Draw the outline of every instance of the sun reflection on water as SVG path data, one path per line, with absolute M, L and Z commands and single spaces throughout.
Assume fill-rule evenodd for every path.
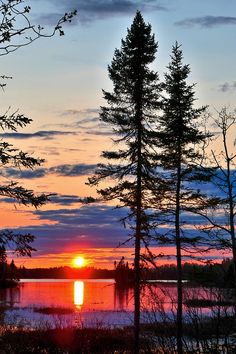
M 79 308 L 83 305 L 84 301 L 84 282 L 82 281 L 75 281 L 74 284 L 74 304 L 75 304 L 77 308 Z

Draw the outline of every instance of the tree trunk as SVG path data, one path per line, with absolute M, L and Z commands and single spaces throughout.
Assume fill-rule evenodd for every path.
M 140 105 L 140 97 L 138 97 L 137 103 L 137 113 L 136 118 L 138 123 L 137 140 L 137 153 L 138 157 L 137 162 L 137 172 L 136 207 L 136 221 L 135 244 L 135 251 L 134 270 L 135 274 L 134 295 L 134 341 L 135 339 L 134 348 L 134 354 L 139 354 L 140 344 L 140 257 L 142 225 L 142 111 Z M 139 87 L 140 90 L 140 84 Z
M 233 273 L 234 279 L 234 293 L 235 313 L 235 317 L 236 315 L 236 245 L 235 234 L 234 215 L 233 195 L 232 187 L 230 181 L 230 169 L 228 172 L 229 179 L 228 177 L 229 195 L 229 223 L 231 239 L 232 244 L 233 262 L 233 269 L 234 275 Z
M 178 354 L 182 354 L 183 352 L 182 340 L 183 334 L 182 313 L 183 301 L 182 278 L 182 263 L 181 250 L 180 215 L 180 201 L 181 179 L 181 149 L 179 146 L 178 157 L 177 175 L 176 196 L 176 205 L 175 220 L 176 242 L 176 247 L 177 269 L 177 350 Z
M 233 273 L 234 285 L 234 297 L 235 315 L 236 317 L 236 244 L 235 235 L 234 214 L 234 204 L 233 187 L 231 181 L 231 158 L 229 155 L 227 143 L 227 125 L 223 125 L 222 133 L 223 137 L 223 141 L 227 166 L 226 176 L 228 193 L 229 205 L 229 228 L 231 239 L 232 244 L 233 264 L 233 269 L 234 275 Z
M 137 214 L 136 234 L 135 243 L 135 251 L 134 270 L 135 274 L 134 295 L 134 345 L 134 353 L 137 354 L 139 353 L 140 341 L 140 337 L 139 339 L 140 333 L 140 240 L 141 226 L 140 222 L 141 214 L 139 219 Z

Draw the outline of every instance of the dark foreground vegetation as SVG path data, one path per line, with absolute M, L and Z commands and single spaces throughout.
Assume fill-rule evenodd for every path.
M 17 353 L 21 354 L 34 353 L 81 353 L 85 354 L 98 353 L 113 353 L 118 350 L 118 352 L 122 353 L 126 350 L 131 353 L 133 343 L 132 336 L 132 329 L 113 329 L 115 330 L 107 329 L 51 329 L 49 330 L 39 330 L 33 331 L 19 330 L 14 332 L 12 331 L 6 331 L 2 337 L 0 347 L 1 353 Z
M 120 354 L 122 353 L 129 354 L 133 353 L 133 331 L 132 327 L 116 328 L 118 329 L 104 328 L 94 328 L 40 329 L 32 331 L 23 329 L 7 329 L 3 330 L 0 342 L 0 353 L 9 353 L 26 354 L 30 353 L 59 354 L 93 354 L 97 353 L 104 354 L 113 353 Z M 229 317 L 223 318 L 213 317 L 198 323 L 197 319 L 191 323 L 184 323 L 184 353 L 236 353 L 236 339 L 233 332 L 234 324 L 234 317 Z M 176 349 L 176 323 L 168 321 L 158 322 L 146 325 L 141 325 L 141 330 L 140 353 L 171 354 L 177 353 Z

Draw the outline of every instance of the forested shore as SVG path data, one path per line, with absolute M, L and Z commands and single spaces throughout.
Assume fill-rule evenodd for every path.
M 23 266 L 23 267 L 16 268 L 15 273 L 18 279 L 72 279 L 114 279 L 119 271 L 119 269 L 97 269 L 93 267 L 87 267 L 80 269 L 76 269 L 68 266 L 45 268 L 27 268 Z M 192 284 L 207 286 L 233 287 L 232 265 L 232 261 L 227 259 L 219 263 L 206 264 L 188 263 L 183 264 L 183 280 L 189 281 Z M 154 280 L 158 281 L 167 280 L 177 280 L 177 268 L 173 263 L 152 268 L 142 268 L 142 280 Z M 127 269 L 122 270 L 124 280 L 126 276 Z M 128 266 L 128 271 L 134 272 L 132 268 Z

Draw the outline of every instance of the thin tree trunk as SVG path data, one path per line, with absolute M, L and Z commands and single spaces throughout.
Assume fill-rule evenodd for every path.
M 234 288 L 235 316 L 236 314 L 236 247 L 235 232 L 234 217 L 233 188 L 231 182 L 231 159 L 229 155 L 227 143 L 227 124 L 223 125 L 222 132 L 223 138 L 223 142 L 225 153 L 226 160 L 227 164 L 227 169 L 226 174 L 227 184 L 229 203 L 229 226 L 231 238 L 232 245 L 233 263 L 233 270 Z
M 135 245 L 135 255 L 134 268 L 135 274 L 134 297 L 134 337 L 135 341 L 134 348 L 134 353 L 137 354 L 139 353 L 140 345 L 140 259 L 141 237 L 142 213 L 142 160 L 141 162 L 142 156 L 142 148 L 141 150 L 142 142 L 142 126 L 141 122 L 142 116 L 140 107 L 138 107 L 137 112 L 138 125 L 137 148 L 138 159 L 137 166 L 137 189 L 136 194 L 137 192 L 136 201 L 136 222 Z
M 236 245 L 235 234 L 234 215 L 234 211 L 233 198 L 232 187 L 230 181 L 230 170 L 228 170 L 228 179 L 229 199 L 229 223 L 231 239 L 232 244 L 233 262 L 233 269 L 234 275 L 233 273 L 234 279 L 234 294 L 235 300 L 234 298 L 235 306 L 235 316 L 236 314 Z
M 183 352 L 182 339 L 183 335 L 182 312 L 183 295 L 182 284 L 182 271 L 181 242 L 180 219 L 180 201 L 181 179 L 181 149 L 179 146 L 178 157 L 177 175 L 176 198 L 176 205 L 175 220 L 176 242 L 176 247 L 177 269 L 177 350 L 178 354 L 182 354 Z
M 135 245 L 135 255 L 134 268 L 135 274 L 134 295 L 134 341 L 135 339 L 134 348 L 134 353 L 137 354 L 139 353 L 140 343 L 140 290 L 140 240 L 141 226 L 140 222 L 141 214 L 139 219 L 137 218 L 136 232 Z M 137 216 L 138 218 L 138 214 L 137 212 Z

